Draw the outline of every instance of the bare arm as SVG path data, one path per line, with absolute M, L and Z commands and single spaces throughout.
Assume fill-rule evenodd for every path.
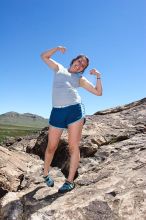
M 67 48 L 60 46 L 53 48 L 47 51 L 42 53 L 41 56 L 41 57 L 46 64 L 52 69 L 56 71 L 58 71 L 59 67 L 58 69 L 58 64 L 55 60 L 51 59 L 51 56 L 58 51 L 61 51 L 59 52 L 63 53 L 67 50 L 65 49 Z
M 97 79 L 96 86 L 95 86 L 84 77 L 83 76 L 80 80 L 80 86 L 84 88 L 88 91 L 98 96 L 102 96 L 102 85 L 99 71 L 95 70 L 97 69 L 92 69 L 90 72 L 90 74 L 96 75 Z

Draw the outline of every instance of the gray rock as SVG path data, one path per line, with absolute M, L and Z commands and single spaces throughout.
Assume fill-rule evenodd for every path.
M 87 116 L 87 121 L 84 127 L 82 139 L 80 145 L 81 155 L 81 159 L 77 175 L 75 181 L 76 186 L 74 190 L 65 194 L 59 194 L 58 189 L 63 183 L 65 178 L 60 171 L 67 175 L 69 163 L 69 158 L 67 138 L 67 132 L 63 133 L 59 146 L 52 163 L 53 168 L 50 173 L 56 182 L 54 188 L 48 188 L 43 181 L 42 175 L 44 153 L 47 145 L 47 141 L 48 127 L 43 130 L 35 143 L 30 141 L 30 147 L 27 148 L 27 153 L 19 150 L 7 149 L 0 147 L 1 156 L 0 161 L 1 172 L 0 181 L 0 187 L 1 191 L 0 214 L 1 219 L 32 220 L 63 220 L 61 219 L 70 220 L 134 220 L 146 220 L 146 98 L 133 103 L 115 108 L 96 113 L 91 116 Z

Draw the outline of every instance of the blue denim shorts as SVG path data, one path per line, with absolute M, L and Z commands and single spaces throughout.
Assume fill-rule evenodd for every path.
M 84 118 L 84 124 L 85 122 L 85 112 L 84 105 L 81 103 L 80 103 L 72 105 L 63 107 L 53 107 L 51 112 L 49 120 L 49 124 L 54 127 L 63 129 L 68 127 L 71 124 L 80 120 Z

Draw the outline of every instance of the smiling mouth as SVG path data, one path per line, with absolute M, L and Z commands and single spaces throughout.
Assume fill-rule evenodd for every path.
M 80 68 L 80 66 L 76 64 L 75 63 L 74 68 Z

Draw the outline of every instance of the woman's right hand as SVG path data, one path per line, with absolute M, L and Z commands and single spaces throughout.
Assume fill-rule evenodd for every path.
M 58 46 L 57 49 L 59 51 L 62 53 L 65 53 L 66 52 L 66 48 L 62 46 Z

